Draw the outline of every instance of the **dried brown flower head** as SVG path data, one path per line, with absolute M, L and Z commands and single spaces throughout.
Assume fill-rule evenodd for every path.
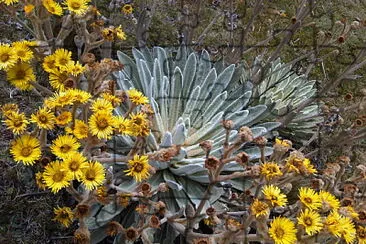
M 265 147 L 268 141 L 264 136 L 260 136 L 255 138 L 254 138 L 253 142 L 259 147 Z
M 160 201 L 159 201 L 157 202 L 153 205 L 153 206 L 156 212 L 157 213 L 161 216 L 164 216 L 166 211 L 166 204 L 164 202 Z
M 348 166 L 350 162 L 350 158 L 347 156 L 343 155 L 338 158 L 339 162 L 340 163 L 344 164 L 346 166 L 347 164 Z
M 74 233 L 74 237 L 73 239 L 74 243 L 79 244 L 90 244 L 90 233 L 87 227 L 85 226 L 80 226 Z
M 125 207 L 127 207 L 129 204 L 131 198 L 131 194 L 122 193 L 118 193 L 117 196 L 117 203 L 122 206 Z
M 200 142 L 199 145 L 202 149 L 203 150 L 206 152 L 207 152 L 211 151 L 212 147 L 212 142 L 207 140 L 206 141 Z
M 115 236 L 123 231 L 123 228 L 121 224 L 116 221 L 112 221 L 107 224 L 106 232 L 108 236 Z
M 209 207 L 208 209 L 207 207 L 206 213 L 208 216 L 212 216 L 216 214 L 216 211 L 214 207 Z
M 158 191 L 161 192 L 167 192 L 169 189 L 168 185 L 165 183 L 160 183 L 158 187 Z
M 210 238 L 196 238 L 194 239 L 193 240 L 193 244 L 209 244 L 211 243 L 209 239 Z
M 126 240 L 130 241 L 134 241 L 138 238 L 139 234 L 137 230 L 133 227 L 129 227 L 126 231 L 125 229 L 125 234 L 124 232 Z
M 356 184 L 352 183 L 345 183 L 343 189 L 344 187 L 344 194 L 347 196 L 351 196 L 351 197 L 355 195 L 355 194 L 358 190 L 358 188 Z
M 342 207 L 343 206 L 354 206 L 355 202 L 356 201 L 352 198 L 347 197 L 343 198 L 340 202 Z
M 86 204 L 78 204 L 75 209 L 75 217 L 80 219 L 83 218 L 88 217 L 90 213 L 90 206 Z
M 218 167 L 220 163 L 219 159 L 217 159 L 217 158 L 213 156 L 208 156 L 210 157 L 206 158 L 205 163 L 205 168 L 207 168 L 209 170 L 216 170 Z
M 97 188 L 96 193 L 96 197 L 97 201 L 103 205 L 104 205 L 108 204 L 110 200 L 108 196 L 109 196 L 108 191 L 106 186 L 101 186 Z
M 234 126 L 234 122 L 231 120 L 223 120 L 222 123 L 223 127 L 227 130 L 232 130 Z
M 242 152 L 238 153 L 235 157 L 235 161 L 242 165 L 243 166 L 244 166 L 249 162 L 249 158 L 250 158 L 248 154 L 244 152 Z
M 153 228 L 159 228 L 160 226 L 160 222 L 159 218 L 155 215 L 152 215 L 150 218 L 149 222 L 149 226 Z
M 143 183 L 139 185 L 138 190 L 144 194 L 142 195 L 148 195 L 150 193 L 151 189 L 152 189 L 150 184 L 146 182 L 143 182 Z
M 246 126 L 244 126 L 240 128 L 238 135 L 242 143 L 249 142 L 253 141 L 253 134 L 250 128 Z
M 94 63 L 96 59 L 94 54 L 90 53 L 86 53 L 81 59 L 82 62 L 89 65 Z

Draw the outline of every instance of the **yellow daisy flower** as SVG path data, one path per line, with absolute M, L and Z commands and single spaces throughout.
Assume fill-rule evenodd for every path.
M 52 153 L 58 157 L 63 159 L 67 157 L 71 152 L 73 152 L 77 151 L 80 146 L 80 144 L 81 143 L 77 142 L 77 139 L 70 135 L 59 135 L 55 140 L 54 139 L 50 148 Z
M 354 242 L 356 238 L 356 231 L 355 226 L 351 219 L 347 217 L 341 217 L 340 224 L 341 228 L 340 231 L 341 237 L 345 240 L 347 244 L 354 243 Z
M 58 115 L 55 119 L 57 125 L 64 126 L 71 122 L 72 120 L 72 113 L 68 111 L 63 111 L 62 113 Z
M 63 163 L 66 169 L 67 169 L 72 173 L 73 177 L 73 179 L 80 180 L 83 174 L 82 170 L 88 167 L 87 158 L 82 155 L 81 153 L 77 152 L 73 152 L 71 153 L 65 157 Z
M 12 113 L 18 113 L 19 109 L 18 105 L 14 103 L 8 103 L 1 106 L 1 111 L 5 117 L 9 117 Z
M 264 202 L 257 199 L 255 199 L 251 205 L 250 208 L 252 216 L 253 215 L 257 218 L 263 216 L 269 216 L 270 212 L 269 205 Z
M 57 66 L 56 68 L 56 63 L 55 56 L 53 55 L 49 55 L 47 56 L 43 59 L 43 61 L 42 66 L 45 71 L 49 73 L 53 73 L 58 71 Z
M 88 126 L 84 121 L 80 120 L 75 120 L 75 122 L 73 132 L 74 136 L 78 139 L 82 139 L 88 137 L 88 131 L 89 133 Z
M 65 83 L 65 82 L 69 77 L 67 73 L 65 72 L 55 71 L 49 74 L 49 80 L 51 87 L 58 91 L 62 91 L 62 92 L 66 90 Z
M 135 89 L 131 89 L 126 92 L 131 102 L 137 105 L 143 105 L 149 103 L 149 101 L 147 97 L 145 96 L 139 91 Z
M 89 121 L 89 127 L 91 134 L 96 136 L 100 139 L 109 139 L 113 133 L 114 120 L 112 115 L 108 112 L 102 111 L 94 113 L 90 116 Z
M 25 165 L 32 165 L 34 164 L 36 160 L 40 159 L 41 155 L 41 152 L 40 143 L 38 139 L 27 134 L 24 134 L 16 139 L 11 143 L 10 152 L 16 162 L 21 162 Z
M 110 102 L 111 104 L 112 102 L 113 107 L 115 107 L 119 106 L 122 101 L 121 100 L 121 99 L 113 95 L 107 93 L 103 93 L 102 92 L 101 97 L 104 99 Z
M 103 165 L 101 163 L 97 162 L 88 162 L 86 167 L 82 170 L 83 172 L 82 176 L 81 177 L 81 181 L 88 190 L 92 190 L 101 185 L 102 185 L 105 179 L 105 169 Z
M 335 236 L 339 238 L 341 234 L 340 233 L 342 226 L 340 226 L 340 222 L 342 217 L 338 212 L 334 211 L 332 211 L 327 217 L 324 222 L 324 226 L 327 230 L 329 232 Z
M 88 5 L 90 1 L 91 0 L 65 0 L 64 3 L 64 4 L 69 11 L 74 13 L 77 15 L 81 15 L 85 14 L 86 10 L 88 9 Z
M 326 191 L 321 190 L 319 193 L 320 199 L 321 197 L 322 205 L 322 210 L 325 211 L 334 210 L 338 210 L 340 207 L 340 203 L 338 199 L 333 195 L 330 193 Z
M 59 222 L 61 224 L 66 227 L 69 227 L 73 221 L 74 217 L 73 211 L 68 207 L 56 207 L 58 208 L 54 208 L 54 212 L 55 216 L 52 220 Z
M 265 199 L 269 201 L 272 205 L 273 206 L 285 206 L 287 202 L 287 198 L 285 194 L 282 194 L 279 187 L 272 185 L 267 185 L 262 188 L 262 192 L 264 196 Z
M 316 210 L 322 207 L 322 201 L 318 193 L 316 193 L 313 189 L 305 187 L 301 187 L 299 190 L 299 198 L 302 204 L 306 207 L 312 210 Z
M 68 105 L 72 105 L 74 102 L 75 101 L 73 96 L 71 92 L 68 89 L 67 91 L 56 93 L 51 97 L 44 100 L 44 104 L 47 108 L 52 109 L 56 107 L 63 107 Z
M 73 174 L 65 168 L 63 164 L 59 161 L 55 161 L 50 163 L 45 167 L 45 169 L 43 173 L 43 178 L 45 183 L 47 187 L 51 189 L 51 192 L 56 193 L 61 189 L 65 187 L 69 186 L 73 178 Z
M 24 113 L 19 113 L 16 111 L 12 113 L 11 113 L 4 122 L 9 130 L 13 130 L 12 131 L 15 135 L 21 134 L 26 131 L 27 126 L 29 123 Z
M 131 4 L 124 4 L 122 8 L 122 12 L 126 14 L 131 14 L 133 12 L 133 8 Z
M 55 115 L 51 111 L 46 108 L 42 108 L 38 110 L 36 114 L 32 114 L 31 117 L 30 121 L 37 124 L 38 127 L 44 129 L 48 130 L 52 130 L 54 128 L 55 122 Z
M 279 165 L 274 162 L 266 162 L 260 166 L 260 170 L 261 174 L 265 176 L 267 180 L 271 180 L 273 178 L 278 177 L 283 175 L 283 174 L 280 169 Z
M 85 71 L 85 67 L 81 65 L 78 61 L 76 62 L 72 61 L 74 62 L 71 62 L 66 65 L 64 70 L 69 74 L 74 75 L 72 76 L 77 76 L 81 74 Z
M 112 112 L 114 108 L 113 107 L 112 103 L 107 100 L 100 98 L 97 99 L 92 102 L 90 109 L 94 112 L 102 111 L 107 112 Z
M 14 47 L 14 51 L 16 58 L 23 62 L 27 62 L 31 60 L 33 57 L 33 53 L 26 43 L 21 41 L 17 42 L 13 42 L 12 45 L 13 49 Z
M 116 118 L 115 116 L 115 127 L 118 133 L 126 135 L 130 135 L 131 134 L 128 129 L 129 127 L 130 120 L 127 119 L 121 116 L 117 116 Z
M 6 5 L 10 5 L 16 3 L 20 2 L 18 1 L 20 0 L 1 0 L 0 2 L 2 2 L 6 4 Z
M 140 182 L 148 178 L 150 174 L 149 171 L 151 167 L 148 162 L 148 156 L 144 155 L 140 156 L 139 155 L 135 155 L 134 158 L 128 161 L 128 165 L 129 169 L 128 169 L 123 172 L 126 172 L 128 176 L 133 176 L 137 182 Z
M 288 218 L 282 217 L 277 217 L 270 223 L 269 234 L 272 239 L 273 239 L 275 244 L 293 244 L 297 242 L 295 224 L 290 220 Z
M 63 10 L 61 6 L 61 5 L 56 2 L 52 0 L 42 0 L 42 3 L 45 8 L 46 8 L 49 13 L 60 16 L 63 14 Z
M 68 50 L 62 48 L 58 48 L 53 54 L 55 58 L 55 66 L 59 68 L 62 68 L 73 61 L 71 60 L 72 52 Z
M 67 91 L 72 95 L 73 101 L 81 104 L 85 104 L 92 96 L 89 92 L 77 89 L 71 89 Z
M 18 63 L 7 69 L 7 79 L 10 83 L 16 87 L 21 90 L 31 90 L 34 86 L 30 83 L 33 82 L 37 79 L 36 78 L 33 72 L 33 69 L 31 65 L 27 63 Z
M 32 11 L 33 13 L 33 11 L 35 7 L 33 4 L 29 4 L 25 5 L 23 9 L 26 15 L 29 15 Z
M 7 44 L 0 43 L 0 70 L 6 70 L 15 65 L 17 61 L 17 57 L 14 51 L 14 48 Z
M 140 112 L 136 114 L 131 113 L 129 123 L 128 130 L 132 136 L 139 136 L 143 137 L 149 135 L 150 131 L 149 126 L 149 122 L 147 118 L 146 114 Z
M 305 228 L 305 232 L 309 235 L 313 235 L 317 233 L 321 230 L 323 226 L 322 221 L 320 214 L 312 210 L 306 209 L 303 211 L 301 211 L 300 216 L 296 219 L 298 220 L 298 224 L 303 226 Z
M 122 26 L 121 25 L 114 29 L 116 37 L 121 40 L 125 40 L 127 39 L 126 36 L 125 32 L 122 30 Z

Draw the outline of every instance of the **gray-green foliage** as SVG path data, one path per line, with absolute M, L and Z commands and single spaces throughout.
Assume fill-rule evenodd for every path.
M 315 94 L 314 82 L 308 81 L 303 77 L 291 72 L 289 67 L 276 60 L 268 71 L 264 73 L 262 81 L 257 87 L 250 82 L 257 68 L 249 69 L 244 65 L 226 65 L 221 61 L 215 63 L 211 62 L 209 54 L 205 49 L 199 53 L 195 52 L 188 48 L 182 46 L 176 50 L 157 47 L 152 49 L 132 50 L 134 60 L 122 52 L 118 52 L 118 59 L 125 65 L 124 69 L 116 74 L 117 81 L 120 88 L 124 90 L 135 88 L 144 93 L 148 98 L 155 113 L 151 133 L 147 138 L 147 151 L 154 151 L 174 145 L 182 145 L 180 153 L 169 162 L 152 161 L 149 163 L 157 169 L 157 173 L 152 176 L 149 180 L 154 190 L 160 182 L 166 182 L 171 189 L 166 193 L 159 193 L 159 199 L 165 201 L 169 210 L 176 211 L 189 203 L 198 204 L 205 191 L 205 185 L 208 181 L 207 171 L 204 165 L 204 153 L 198 145 L 202 140 L 213 140 L 212 155 L 220 157 L 225 134 L 220 122 L 224 119 L 233 120 L 235 128 L 230 135 L 230 141 L 236 140 L 237 130 L 242 126 L 249 126 L 253 133 L 254 137 L 263 136 L 272 137 L 274 129 L 279 128 L 281 124 L 275 121 L 285 108 L 291 108 L 295 107 L 304 100 Z M 292 122 L 288 128 L 280 129 L 287 133 L 297 133 L 301 131 L 302 136 L 307 135 L 315 125 L 315 119 L 306 120 L 308 116 L 317 115 L 316 104 L 306 108 L 295 118 L 300 122 Z M 88 225 L 96 229 L 98 220 L 102 226 L 107 220 L 113 219 L 122 209 L 115 212 L 101 210 L 102 216 L 97 215 Z M 115 140 L 115 149 L 120 153 L 132 147 L 134 139 L 127 136 L 117 136 Z M 241 150 L 248 153 L 252 162 L 260 157 L 259 149 L 252 145 L 245 145 Z M 212 196 L 207 205 L 217 203 L 223 193 L 223 188 L 214 186 Z M 234 161 L 225 165 L 224 171 L 239 171 L 244 169 Z M 234 188 L 241 190 L 249 186 L 244 179 L 231 181 Z M 123 182 L 119 187 L 132 189 L 137 184 L 132 180 Z M 123 115 L 127 108 L 123 106 L 115 111 L 118 115 Z M 271 154 L 272 147 L 265 147 L 266 154 Z M 115 166 L 116 170 L 122 163 L 117 162 Z M 306 126 L 301 128 L 301 123 Z

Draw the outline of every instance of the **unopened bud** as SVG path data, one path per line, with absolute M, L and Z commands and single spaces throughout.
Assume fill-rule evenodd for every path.
M 239 132 L 238 136 L 239 135 L 241 142 L 249 142 L 253 141 L 253 134 L 250 128 L 246 126 L 244 126 L 240 128 Z
M 220 163 L 219 159 L 217 159 L 217 158 L 213 156 L 209 156 L 205 161 L 205 168 L 210 169 L 208 170 L 213 170 L 217 169 Z
M 222 125 L 223 123 L 223 127 L 227 130 L 232 130 L 234 126 L 234 122 L 231 120 L 223 120 Z
M 200 142 L 199 145 L 205 152 L 207 152 L 211 151 L 212 147 L 212 142 L 207 140 L 206 141 Z
M 265 147 L 267 143 L 267 139 L 263 136 L 259 136 L 261 137 L 254 138 L 253 142 L 259 147 Z
M 235 161 L 244 166 L 245 165 L 247 164 L 249 160 L 249 156 L 248 154 L 244 152 L 241 152 L 237 154 L 235 158 Z

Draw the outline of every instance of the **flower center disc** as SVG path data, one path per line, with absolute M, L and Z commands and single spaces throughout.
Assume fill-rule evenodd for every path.
M 3 54 L 0 56 L 0 60 L 3 62 L 5 62 L 9 60 L 10 56 L 7 54 Z
M 54 180 L 52 181 L 58 182 L 62 181 L 64 177 L 64 173 L 60 171 L 58 171 L 58 172 L 54 174 L 52 178 Z
M 61 152 L 64 153 L 68 152 L 71 148 L 69 145 L 62 145 L 60 148 Z
M 275 232 L 276 236 L 280 239 L 284 236 L 284 230 L 282 229 L 276 229 Z
M 106 119 L 101 119 L 97 121 L 97 124 L 100 129 L 105 129 L 108 125 L 108 123 Z
M 87 180 L 90 180 L 91 181 L 95 179 L 95 172 L 91 170 L 88 170 L 85 175 Z
M 30 155 L 31 155 L 32 151 L 32 148 L 30 147 L 26 147 L 22 148 L 21 152 L 22 156 L 26 157 Z

